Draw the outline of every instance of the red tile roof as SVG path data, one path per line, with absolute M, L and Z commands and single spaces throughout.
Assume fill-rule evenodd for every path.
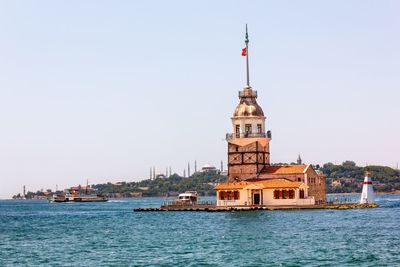
M 299 174 L 304 173 L 308 166 L 309 165 L 283 165 L 279 166 L 269 166 L 265 167 L 262 171 L 262 173 L 269 174 Z

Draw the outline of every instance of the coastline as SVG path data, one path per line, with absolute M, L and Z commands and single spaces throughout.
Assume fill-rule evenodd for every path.
M 360 195 L 361 193 L 362 192 L 358 193 L 356 192 L 353 192 L 349 193 L 329 193 L 325 194 L 328 196 L 335 195 Z M 393 195 L 399 195 L 400 193 L 400 191 L 398 190 L 391 192 L 374 192 L 375 194 L 380 195 L 386 194 Z
M 133 199 L 172 199 L 176 198 L 173 196 L 166 197 L 158 196 L 146 196 L 144 197 L 128 197 L 112 198 L 107 198 L 110 200 Z M 351 192 L 353 193 L 327 193 L 326 196 L 344 195 L 344 196 L 348 195 L 349 196 L 359 195 L 362 193 Z M 386 195 L 384 194 L 391 195 L 400 195 L 400 191 L 395 191 L 393 192 L 375 192 L 375 194 L 380 195 Z M 47 199 L 19 199 L 7 198 L 3 198 L 5 199 L 0 199 L 0 201 L 9 200 L 36 200 L 34 201 L 41 200 L 46 200 L 47 202 Z M 216 197 L 214 196 L 200 196 L 201 198 L 210 197 Z

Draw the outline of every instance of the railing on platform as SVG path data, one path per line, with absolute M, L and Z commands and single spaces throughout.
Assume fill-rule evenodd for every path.
M 247 91 L 239 91 L 238 96 L 239 94 L 239 98 L 248 97 L 257 98 L 257 94 L 258 95 L 256 90 L 251 90 Z
M 163 207 L 174 206 L 179 206 L 183 207 L 190 206 L 215 206 L 215 202 L 207 201 L 200 201 L 194 202 L 190 201 L 186 202 L 178 201 L 174 201 L 170 202 L 163 202 L 162 205 Z
M 239 133 L 241 134 L 227 133 L 226 136 L 226 140 L 228 141 L 232 139 L 239 138 L 271 138 L 271 131 L 267 131 L 267 133 Z

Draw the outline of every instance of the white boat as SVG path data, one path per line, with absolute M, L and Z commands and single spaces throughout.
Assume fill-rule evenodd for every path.
M 83 188 L 79 187 L 72 187 L 69 189 L 67 189 L 65 194 L 61 195 L 53 195 L 49 200 L 49 202 L 104 202 L 108 201 L 107 197 L 102 195 L 94 194 L 89 194 L 88 191 L 94 191 L 88 187 L 86 187 L 84 192 L 81 192 Z
M 198 193 L 195 191 L 187 191 L 184 193 L 179 194 L 178 199 L 177 198 L 176 202 L 191 203 L 196 203 L 198 199 Z

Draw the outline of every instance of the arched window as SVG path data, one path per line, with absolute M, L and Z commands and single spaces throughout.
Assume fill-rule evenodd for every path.
M 289 199 L 294 199 L 295 197 L 295 192 L 292 188 L 290 191 L 289 189 Z
M 234 191 L 234 198 L 235 200 L 239 200 L 240 196 L 239 191 Z

